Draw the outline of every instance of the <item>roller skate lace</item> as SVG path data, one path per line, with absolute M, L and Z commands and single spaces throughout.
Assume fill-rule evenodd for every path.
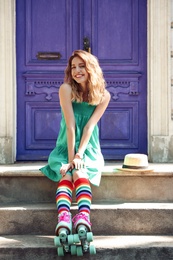
M 70 223 L 71 217 L 69 213 L 65 212 L 61 213 L 58 217 L 58 223 L 62 221 L 69 223 Z
M 78 214 L 73 217 L 72 221 L 76 227 L 76 224 L 79 220 L 83 219 L 85 221 L 91 226 L 92 225 L 90 221 L 89 222 L 89 218 L 84 212 L 83 214 L 82 212 Z

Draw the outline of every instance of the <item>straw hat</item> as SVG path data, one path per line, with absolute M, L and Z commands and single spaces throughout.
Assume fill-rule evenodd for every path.
M 148 159 L 147 155 L 143 154 L 127 154 L 126 156 L 125 154 L 124 162 L 121 169 L 117 167 L 117 169 L 123 171 L 140 172 L 146 172 L 153 171 L 153 169 L 152 168 L 148 166 Z

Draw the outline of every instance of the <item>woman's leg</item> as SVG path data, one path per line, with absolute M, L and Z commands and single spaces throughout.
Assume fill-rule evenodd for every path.
M 80 173 L 80 171 L 73 172 L 74 184 L 76 192 L 76 201 L 78 205 L 78 209 L 79 213 L 74 217 L 74 225 L 76 229 L 78 225 L 82 223 L 86 225 L 90 231 L 91 227 L 90 218 L 90 212 L 92 197 L 92 193 L 90 183 L 86 175 Z
M 69 212 L 70 210 L 72 199 L 72 194 L 73 188 L 72 177 L 68 175 L 66 175 L 58 184 L 57 190 L 56 193 L 56 203 L 58 211 L 58 215 L 59 214 L 64 211 Z
M 58 211 L 58 223 L 55 231 L 56 235 L 62 235 L 58 233 L 60 233 L 61 229 L 65 227 L 68 231 L 68 233 L 71 233 L 72 229 L 71 216 L 70 210 L 72 199 L 72 194 L 73 188 L 72 177 L 68 175 L 66 175 L 58 184 L 57 190 L 56 193 L 56 203 Z
M 90 184 L 88 179 L 84 178 L 78 178 L 74 183 L 74 184 L 76 191 L 76 199 L 78 206 L 78 211 L 81 212 L 85 212 L 89 214 L 90 214 L 91 202 L 92 198 L 92 194 Z

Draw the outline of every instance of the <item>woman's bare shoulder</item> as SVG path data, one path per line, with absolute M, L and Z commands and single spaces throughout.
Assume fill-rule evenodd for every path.
M 60 92 L 62 90 L 66 90 L 67 92 L 67 90 L 71 91 L 71 85 L 67 83 L 63 83 L 60 87 Z
M 105 89 L 103 99 L 103 101 L 109 101 L 111 96 L 108 90 Z

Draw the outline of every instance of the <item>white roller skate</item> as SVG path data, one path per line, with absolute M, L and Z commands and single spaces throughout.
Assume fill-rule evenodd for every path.
M 78 244 L 77 247 L 77 256 L 82 256 L 84 252 L 85 253 L 88 252 L 91 254 L 96 254 L 96 250 L 94 246 L 95 245 L 90 245 L 90 242 L 94 241 L 93 240 L 93 234 L 91 231 L 91 224 L 89 214 L 85 213 L 86 212 L 82 212 L 73 217 L 74 227 L 76 231 L 76 233 L 74 236 L 74 243 Z
M 72 226 L 71 213 L 69 212 L 64 211 L 58 215 L 58 223 L 55 230 L 56 237 L 54 239 L 54 243 L 57 248 L 58 257 L 59 256 L 64 256 L 64 253 L 67 253 L 71 251 L 71 246 L 73 243 Z

